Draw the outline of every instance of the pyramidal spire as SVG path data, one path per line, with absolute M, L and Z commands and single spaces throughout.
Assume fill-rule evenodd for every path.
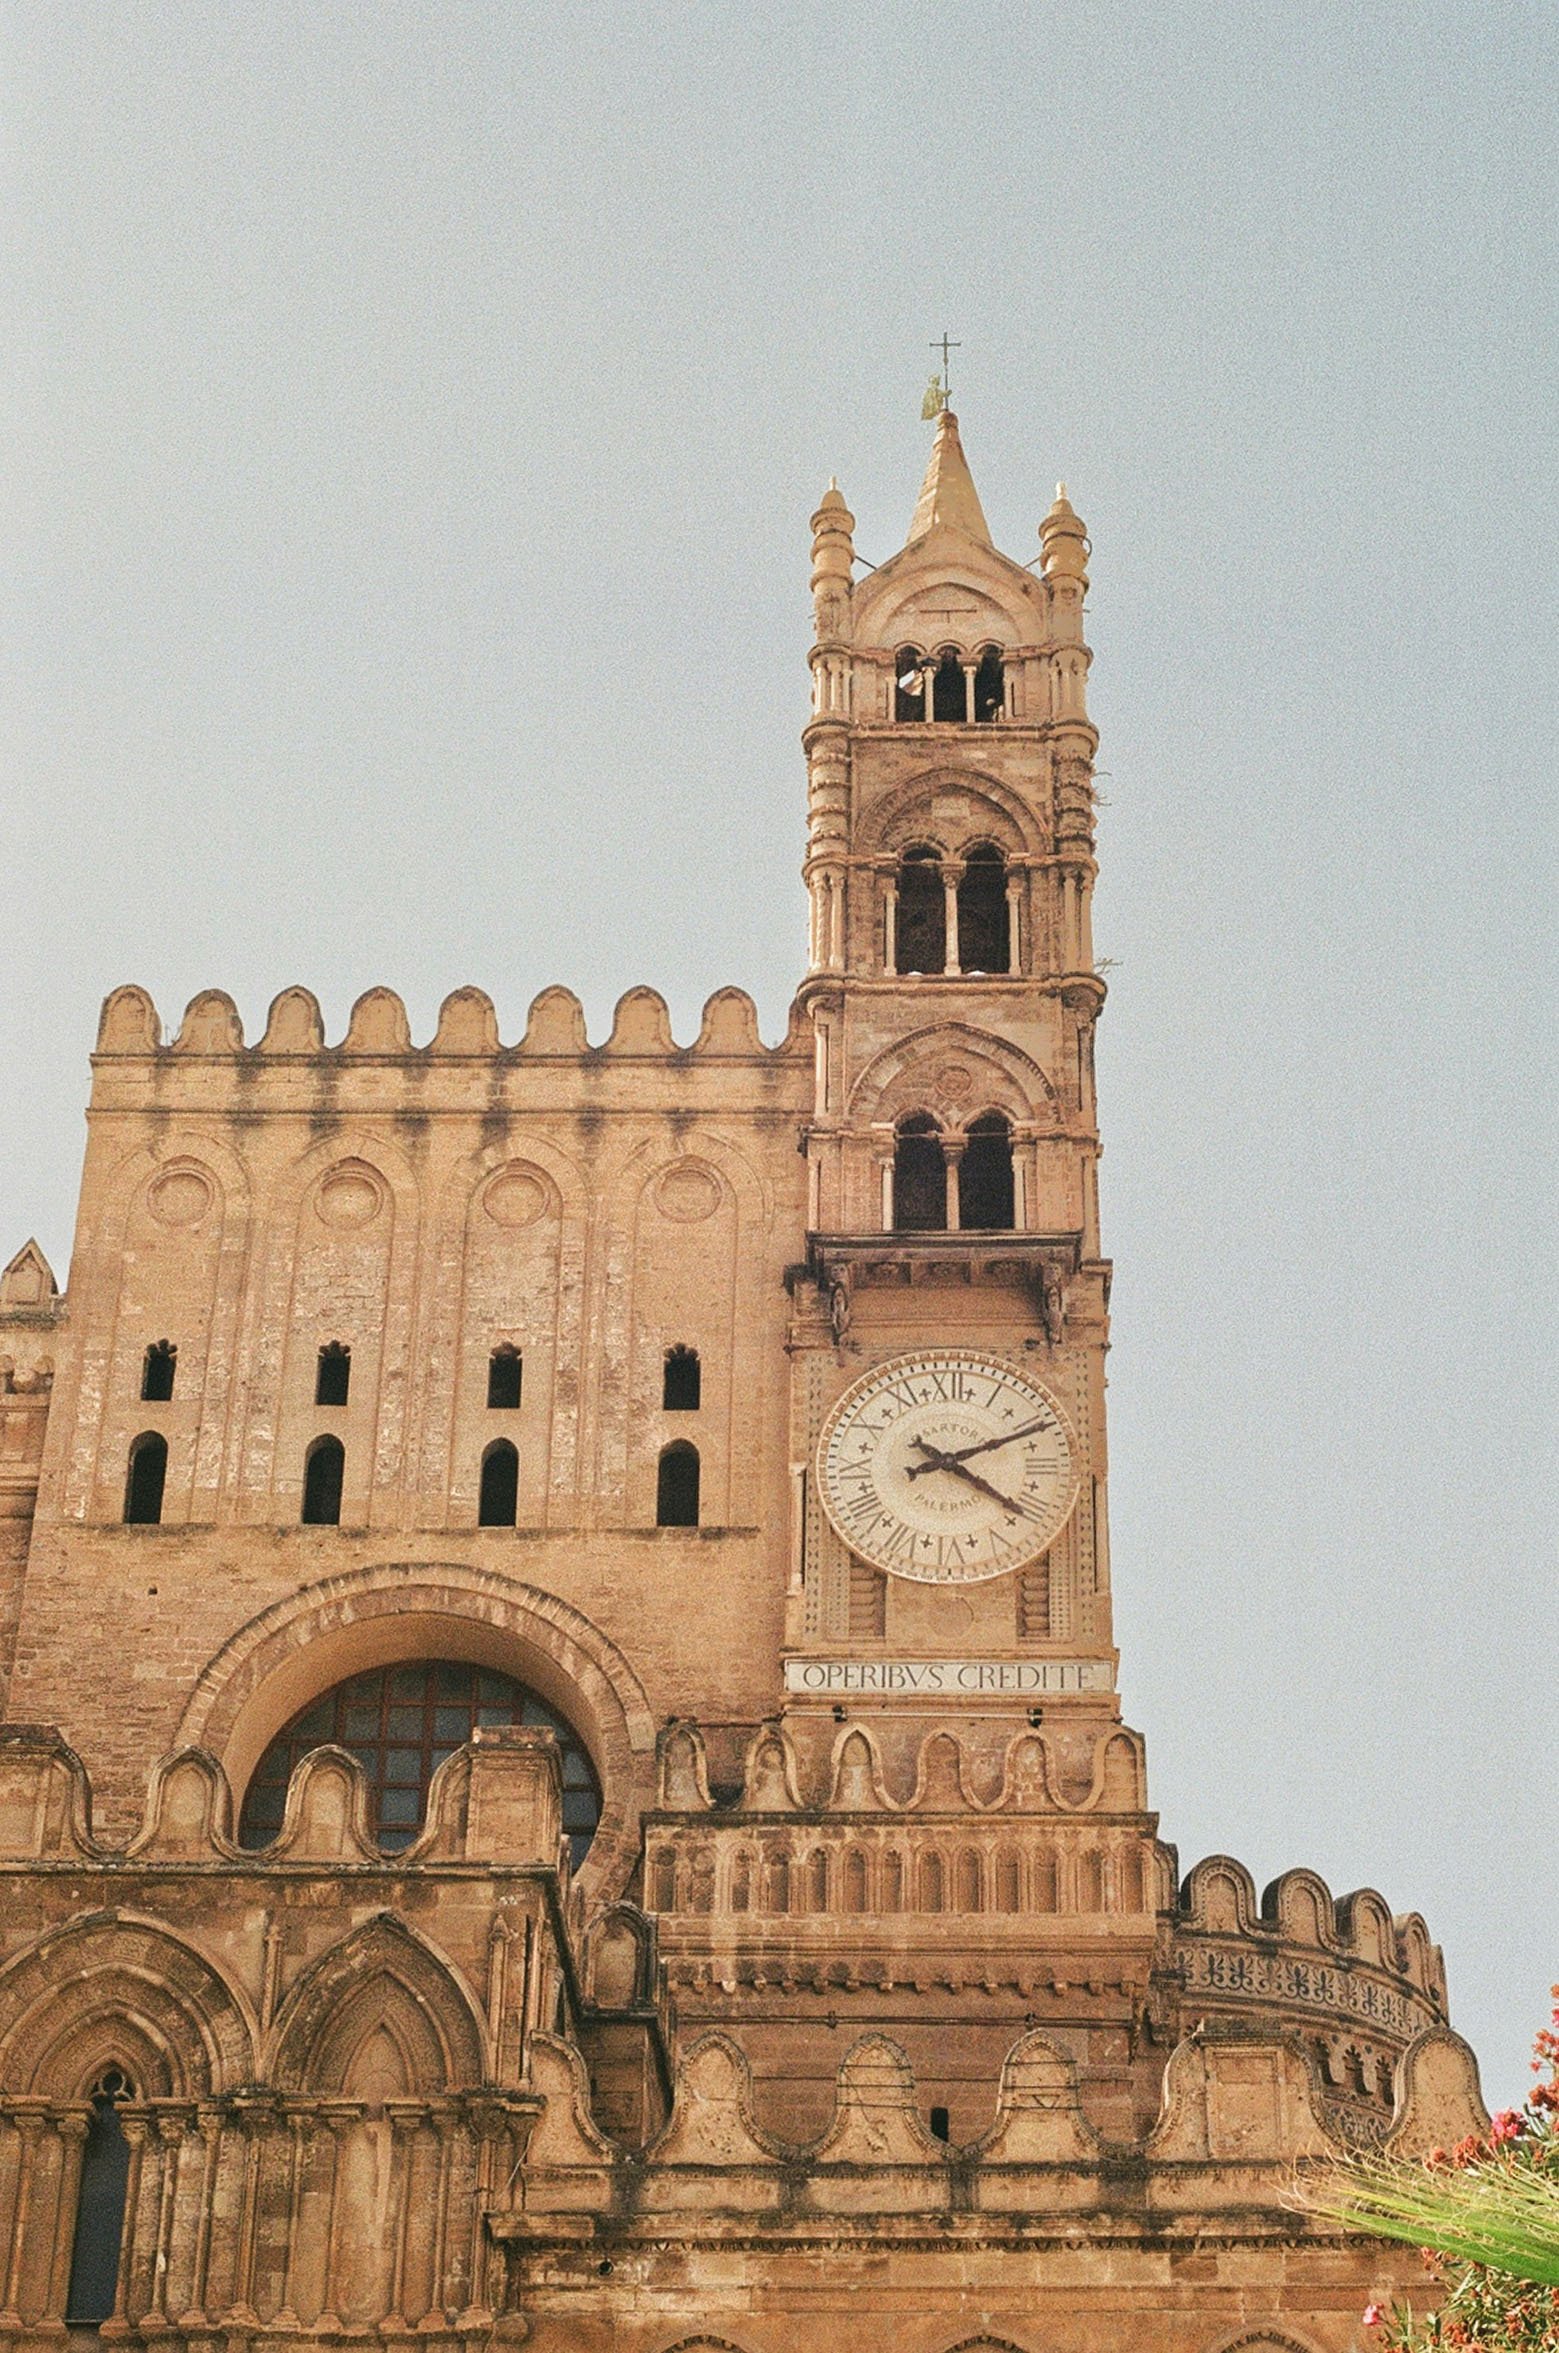
M 991 536 L 960 440 L 957 419 L 951 409 L 943 408 L 939 414 L 932 450 L 907 538 L 911 543 L 937 525 L 952 525 L 989 546 Z

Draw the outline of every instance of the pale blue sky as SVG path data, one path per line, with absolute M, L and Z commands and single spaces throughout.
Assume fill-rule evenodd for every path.
M 1184 1861 L 1226 1847 L 1266 1879 L 1294 1862 L 1426 1913 L 1495 2098 L 1517 2098 L 1559 1956 L 1556 1855 L 1554 1231 L 1555 235 L 1559 23 L 1549 5 L 816 6 L 13 4 L 4 9 L 5 337 L 15 468 L 5 557 L 6 979 L 0 994 L 0 1257 L 34 1230 L 64 1273 L 97 1000 L 133 977 L 172 1015 L 199 985 L 227 986 L 253 1028 L 284 983 L 314 986 L 335 1036 L 362 986 L 395 984 L 424 1038 L 449 987 L 480 981 L 512 1037 L 541 985 L 572 983 L 600 1034 L 622 987 L 660 985 L 685 1036 L 708 990 L 746 984 L 775 1035 L 800 968 L 807 516 L 837 471 L 874 559 L 902 539 L 924 457 L 928 339 L 949 327 L 965 441 L 997 540 L 1023 561 L 1060 474 L 1093 533 L 1094 708 L 1105 734 L 1098 949 L 1117 961 L 1101 1047 L 1107 1240 L 1115 1261 L 1114 1550 L 1126 1713 L 1148 1733 L 1153 1794 Z

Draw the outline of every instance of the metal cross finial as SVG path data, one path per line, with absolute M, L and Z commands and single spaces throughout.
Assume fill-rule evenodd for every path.
M 961 341 L 950 339 L 944 330 L 943 337 L 933 340 L 930 347 L 939 350 L 942 356 L 942 387 L 945 399 L 950 399 L 949 355 L 952 348 L 961 348 Z

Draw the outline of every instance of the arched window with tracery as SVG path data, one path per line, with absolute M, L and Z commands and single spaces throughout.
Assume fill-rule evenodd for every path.
M 691 1527 L 699 1525 L 700 1501 L 700 1463 L 697 1449 L 687 1442 L 676 1442 L 663 1448 L 658 1462 L 656 1524 L 663 1527 Z
M 947 1228 L 947 1168 L 940 1132 L 934 1119 L 926 1114 L 912 1114 L 899 1121 L 896 1130 L 892 1185 L 893 1228 L 897 1231 L 943 1231 Z
M 315 1439 L 308 1449 L 305 1458 L 301 1522 L 306 1525 L 338 1525 L 340 1521 L 344 1480 L 344 1446 L 334 1435 L 323 1435 Z
M 393 1853 L 408 1845 L 423 1825 L 431 1774 L 482 1728 L 521 1724 L 551 1728 L 561 1749 L 563 1822 L 577 1867 L 591 1843 L 601 1811 L 600 1786 L 587 1747 L 566 1718 L 524 1685 L 502 1672 L 460 1661 L 434 1660 L 377 1668 L 355 1676 L 309 1704 L 275 1737 L 264 1753 L 245 1794 L 239 1829 L 239 1845 L 251 1850 L 269 1845 L 281 1827 L 290 1777 L 305 1755 L 324 1744 L 337 1743 L 358 1758 L 368 1780 L 372 1826 L 380 1847 Z
M 981 654 L 974 678 L 974 717 L 977 724 L 991 724 L 1001 719 L 1005 712 L 1005 683 L 1002 656 L 996 647 L 986 647 Z
M 114 2312 L 124 2226 L 131 2149 L 119 2114 L 119 2104 L 133 2096 L 133 2086 L 124 2071 L 112 2066 L 100 2077 L 91 2094 L 91 2114 L 83 2144 L 65 2314 L 66 2325 L 95 2328 Z
M 993 1111 L 973 1119 L 966 1130 L 967 1139 L 958 1170 L 960 1227 L 975 1230 L 1011 1230 L 1015 1223 L 1015 1190 L 1011 1125 L 1004 1115 Z
M 143 1432 L 134 1439 L 129 1450 L 123 1517 L 126 1524 L 155 1525 L 161 1521 L 168 1460 L 167 1438 L 156 1432 Z
M 1010 963 L 1006 862 L 1001 849 L 992 843 L 979 843 L 968 850 L 957 892 L 959 964 L 964 973 L 1005 974 Z
M 903 851 L 898 867 L 894 965 L 897 973 L 941 974 L 947 966 L 946 897 L 938 852 L 930 845 L 916 844 Z
M 895 658 L 894 693 L 894 716 L 897 721 L 920 721 L 924 719 L 925 709 L 922 657 L 915 648 L 906 646 L 900 649 Z
M 517 1521 L 518 1504 L 519 1460 L 517 1450 L 512 1442 L 505 1439 L 492 1442 L 483 1452 L 480 1477 L 478 1523 L 482 1527 L 514 1527 Z

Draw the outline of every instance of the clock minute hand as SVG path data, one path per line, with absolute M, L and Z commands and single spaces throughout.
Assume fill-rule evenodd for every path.
M 998 1503 L 1004 1509 L 1029 1518 L 1033 1516 L 1026 1505 L 1003 1494 L 978 1474 L 967 1469 L 956 1455 L 943 1453 L 918 1436 L 912 1442 L 934 1459 L 917 1468 L 941 1469 L 959 1477 Z
M 956 1450 L 934 1450 L 938 1457 L 936 1461 L 909 1467 L 908 1475 L 913 1478 L 931 1469 L 963 1463 L 973 1456 L 1017 1441 L 1047 1427 L 1047 1417 L 1040 1417 L 1016 1429 Z M 916 1439 L 916 1443 L 922 1445 L 926 1442 Z

